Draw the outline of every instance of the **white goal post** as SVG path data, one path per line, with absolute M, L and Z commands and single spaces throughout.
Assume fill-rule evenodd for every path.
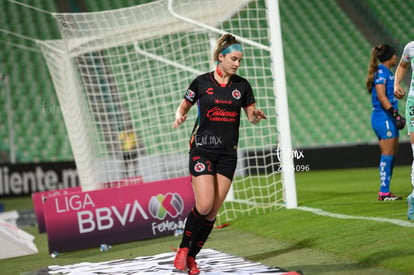
M 175 110 L 181 100 L 188 85 L 197 75 L 213 69 L 211 41 L 215 41 L 222 33 L 232 33 L 240 40 L 244 48 L 243 62 L 238 74 L 248 79 L 253 88 L 258 108 L 267 113 L 268 119 L 252 126 L 243 115 L 240 126 L 239 159 L 232 191 L 219 215 L 219 221 L 233 219 L 239 214 L 259 213 L 284 207 L 293 209 L 297 206 L 288 109 L 278 4 L 277 0 L 159 0 L 147 4 L 108 11 L 83 13 L 53 13 L 61 30 L 62 40 L 37 41 L 43 53 L 53 80 L 70 141 L 83 191 L 106 187 L 111 182 L 149 182 L 188 175 L 188 140 L 197 114 L 196 107 L 190 111 L 188 121 L 176 129 L 172 129 Z

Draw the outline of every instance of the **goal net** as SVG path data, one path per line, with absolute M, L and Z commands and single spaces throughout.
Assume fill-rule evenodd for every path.
M 156 181 L 189 175 L 188 168 L 188 142 L 197 112 L 196 107 L 191 109 L 187 121 L 177 129 L 172 129 L 175 111 L 182 99 L 189 84 L 197 75 L 213 69 L 212 52 L 216 40 L 224 33 L 232 33 L 242 42 L 244 50 L 243 62 L 238 74 L 248 79 L 253 88 L 258 108 L 265 112 L 269 118 L 256 125 L 250 124 L 243 113 L 241 118 L 238 163 L 233 186 L 219 215 L 219 221 L 230 220 L 242 213 L 249 214 L 278 209 L 287 204 L 285 180 L 293 176 L 285 174 L 284 166 L 289 163 L 290 140 L 286 140 L 281 148 L 280 132 L 290 133 L 287 112 L 283 115 L 275 111 L 278 105 L 272 69 L 271 41 L 268 17 L 279 15 L 270 13 L 264 0 L 161 0 L 147 4 L 109 11 L 82 13 L 54 13 L 62 35 L 61 40 L 37 41 L 44 55 L 53 80 L 71 144 L 83 191 L 107 187 L 115 183 L 125 184 Z M 280 166 L 280 152 L 284 152 L 285 165 Z M 295 191 L 290 196 L 293 207 L 296 202 Z M 280 129 L 281 121 L 287 122 L 287 129 Z

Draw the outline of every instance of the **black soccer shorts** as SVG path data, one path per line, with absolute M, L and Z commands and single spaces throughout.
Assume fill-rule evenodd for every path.
M 220 174 L 232 180 L 233 180 L 234 175 L 237 163 L 237 153 L 227 154 L 216 152 L 209 152 L 202 150 L 198 150 L 197 148 L 193 148 L 190 152 L 189 161 L 189 166 L 190 174 L 196 177 L 197 176 L 209 174 L 211 175 Z

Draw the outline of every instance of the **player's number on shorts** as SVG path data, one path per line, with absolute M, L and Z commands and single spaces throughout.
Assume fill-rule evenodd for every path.
M 414 116 L 414 106 L 410 106 L 409 109 L 410 107 L 410 116 Z

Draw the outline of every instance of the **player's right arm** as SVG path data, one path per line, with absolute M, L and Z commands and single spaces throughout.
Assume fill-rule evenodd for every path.
M 178 128 L 178 126 L 182 124 L 187 118 L 187 114 L 190 109 L 191 109 L 192 105 L 185 99 L 183 99 L 183 100 L 176 110 L 175 119 L 174 124 L 173 122 L 172 128 Z
M 402 57 L 401 59 L 395 73 L 394 88 L 394 94 L 397 99 L 400 99 L 404 97 L 406 93 L 402 86 L 400 84 L 403 79 L 406 72 L 410 64 L 404 61 Z

